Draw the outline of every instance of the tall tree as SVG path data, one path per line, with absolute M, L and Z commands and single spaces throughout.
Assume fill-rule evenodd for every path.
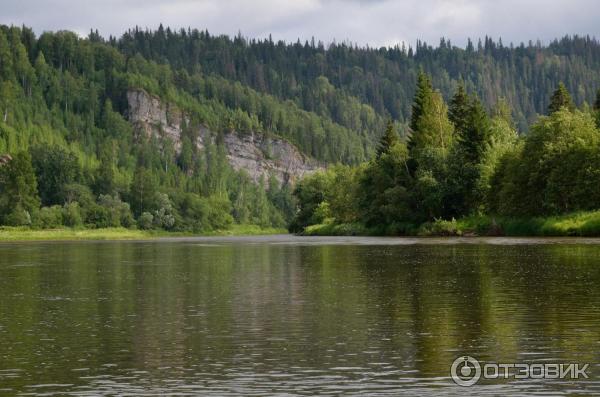
M 472 97 L 469 103 L 468 112 L 466 116 L 464 130 L 458 132 L 457 138 L 459 145 L 464 151 L 464 155 L 466 156 L 466 160 L 472 163 L 477 163 L 479 162 L 488 142 L 490 131 L 490 119 L 483 106 L 477 97 Z
M 376 153 L 378 159 L 383 154 L 389 152 L 390 148 L 392 148 L 395 144 L 399 142 L 399 138 L 397 133 L 395 130 L 394 125 L 392 120 L 389 120 L 387 124 L 386 129 L 383 135 L 380 139 L 377 149 Z
M 414 133 L 411 138 L 413 155 L 417 151 L 429 148 L 433 148 L 445 150 L 449 148 L 451 144 L 454 128 L 448 117 L 448 109 L 440 93 L 436 91 L 425 97 L 422 106 L 422 114 L 416 122 L 416 128 Z
M 31 156 L 27 151 L 18 152 L 7 164 L 0 166 L 0 210 L 4 222 L 8 224 L 19 225 L 31 223 L 31 214 L 38 210 L 40 205 L 40 201 L 37 192 L 37 183 L 35 173 L 31 163 Z
M 455 93 L 450 102 L 448 114 L 449 119 L 453 124 L 457 133 L 459 132 L 463 133 L 466 128 L 467 122 L 467 116 L 469 112 L 469 99 L 463 84 L 460 83 Z
M 134 214 L 138 217 L 144 212 L 149 212 L 155 209 L 156 200 L 155 198 L 158 186 L 155 179 L 150 171 L 144 167 L 138 166 L 135 171 L 134 174 L 130 189 L 130 195 L 129 200 Z
M 36 174 L 40 196 L 43 205 L 47 206 L 52 205 L 60 205 L 64 204 L 65 199 L 63 190 L 64 186 L 78 181 L 81 175 L 81 170 L 77 156 L 71 152 L 64 149 L 58 146 L 36 145 L 31 150 L 33 161 L 33 165 Z
M 551 97 L 549 106 L 548 110 L 548 114 L 551 114 L 559 110 L 564 107 L 570 110 L 574 109 L 574 105 L 571 96 L 566 88 L 561 81 Z
M 425 106 L 433 94 L 433 90 L 430 78 L 422 71 L 420 71 L 417 80 L 416 90 L 412 106 L 412 112 L 409 126 L 413 135 L 418 134 L 419 125 L 418 124 L 425 110 Z M 408 145 L 409 150 L 413 144 L 412 135 Z

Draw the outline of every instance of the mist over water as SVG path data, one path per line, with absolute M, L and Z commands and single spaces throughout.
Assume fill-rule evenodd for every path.
M 139 242 L 28 243 L 0 245 L 0 395 L 200 395 L 316 395 L 413 395 L 600 394 L 600 247 L 595 240 L 559 239 L 450 239 L 302 238 L 278 236 L 243 238 L 209 238 Z M 456 356 L 474 355 L 482 362 L 567 362 L 590 363 L 588 380 L 484 380 L 470 388 L 458 388 L 450 378 L 450 367 Z

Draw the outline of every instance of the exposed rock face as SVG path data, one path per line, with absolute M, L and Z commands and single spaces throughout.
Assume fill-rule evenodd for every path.
M 302 154 L 290 143 L 280 138 L 253 133 L 247 134 L 234 132 L 224 134 L 224 143 L 226 147 L 229 162 L 235 170 L 245 170 L 257 182 L 263 176 L 267 180 L 271 174 L 276 177 L 280 183 L 292 182 L 323 167 L 318 162 Z M 163 136 L 171 139 L 177 152 L 180 150 L 183 119 L 188 117 L 175 107 L 165 103 L 142 90 L 130 90 L 127 94 L 129 109 L 129 120 L 135 127 L 138 134 Z M 205 143 L 213 141 L 215 134 L 205 126 L 200 126 L 198 147 L 203 147 Z

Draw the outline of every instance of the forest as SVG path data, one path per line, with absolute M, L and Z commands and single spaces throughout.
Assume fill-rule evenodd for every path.
M 402 141 L 390 121 L 377 147 L 376 154 L 372 160 L 357 167 L 338 165 L 305 178 L 296 187 L 294 193 L 299 203 L 299 210 L 291 225 L 292 231 L 310 234 L 439 235 L 460 235 L 466 231 L 479 234 L 512 234 L 572 234 L 597 235 L 600 229 L 599 203 L 600 197 L 600 90 L 592 108 L 586 104 L 578 110 L 564 85 L 560 84 L 550 98 L 547 113 L 530 126 L 528 134 L 519 136 L 506 101 L 501 100 L 489 114 L 477 96 L 469 93 L 460 85 L 448 104 L 432 86 L 430 78 L 422 72 L 418 78 L 410 122 L 410 137 Z M 569 214 L 560 225 L 549 225 L 543 218 Z
M 73 227 L 78 228 L 126 227 L 153 230 L 204 232 L 244 224 L 284 227 L 299 233 L 311 225 L 357 225 L 388 234 L 401 234 L 422 223 L 492 213 L 510 216 L 540 216 L 595 209 L 598 165 L 596 151 L 600 43 L 591 37 L 566 37 L 546 45 L 535 43 L 507 45 L 487 37 L 460 49 L 443 38 L 437 47 L 418 41 L 415 47 L 365 48 L 348 43 L 287 42 L 212 35 L 196 29 L 171 30 L 162 26 L 155 30 L 133 28 L 119 37 L 103 38 L 96 30 L 83 37 L 69 31 L 46 32 L 38 36 L 28 27 L 0 26 L 0 224 L 41 228 Z M 288 140 L 303 154 L 331 167 L 294 185 L 265 178 L 256 183 L 242 170 L 237 172 L 228 164 L 221 136 L 229 132 L 268 134 Z M 165 138 L 140 136 L 128 119 L 127 91 L 138 88 L 177 106 L 190 116 L 190 126 L 185 126 L 179 153 Z M 207 126 L 214 135 L 214 143 L 201 147 L 193 144 L 197 125 Z

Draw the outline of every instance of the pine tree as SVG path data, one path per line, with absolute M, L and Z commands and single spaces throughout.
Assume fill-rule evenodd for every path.
M 410 123 L 410 128 L 413 134 L 418 133 L 418 123 L 420 119 L 424 112 L 424 106 L 426 102 L 431 96 L 433 94 L 433 90 L 430 79 L 424 72 L 420 71 L 417 81 L 417 85 L 412 107 L 412 113 Z M 411 145 L 409 141 L 409 148 Z
M 380 139 L 377 149 L 377 158 L 381 157 L 382 154 L 389 152 L 390 148 L 394 146 L 399 140 L 398 134 L 396 133 L 393 122 L 392 120 L 389 120 L 385 131 L 383 135 Z
M 551 98 L 550 103 L 548 110 L 548 114 L 551 114 L 559 110 L 564 107 L 570 110 L 574 109 L 574 105 L 571 96 L 566 88 L 562 82 L 560 82 L 558 88 L 554 92 Z
M 490 134 L 490 120 L 482 104 L 477 97 L 473 97 L 470 101 L 468 109 L 468 113 L 465 120 L 466 124 L 463 131 L 459 131 L 457 139 L 461 148 L 463 149 L 466 160 L 475 164 L 479 162 L 484 151 Z
M 450 102 L 448 114 L 450 121 L 454 124 L 456 133 L 465 131 L 467 121 L 466 121 L 469 110 L 469 99 L 463 84 L 461 83 L 458 87 L 456 92 Z

